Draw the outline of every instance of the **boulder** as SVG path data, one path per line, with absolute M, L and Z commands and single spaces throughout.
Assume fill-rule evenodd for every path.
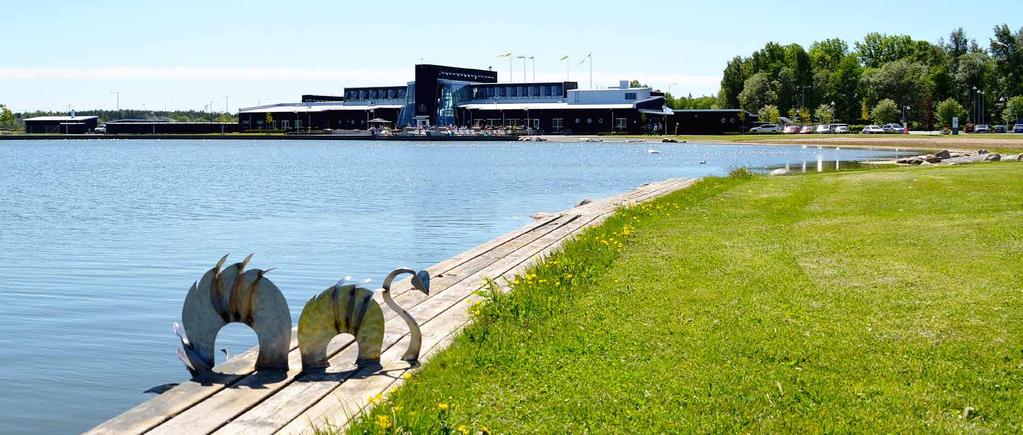
M 593 200 L 588 198 L 584 199 L 577 204 L 577 207 L 589 204 L 593 202 Z
M 930 163 L 940 163 L 943 159 L 933 154 L 929 154 L 923 158 L 923 161 Z
M 977 154 L 988 154 L 989 152 L 989 150 L 985 149 L 981 149 L 977 151 Z
M 941 159 L 948 159 L 952 157 L 951 153 L 947 150 L 943 150 L 934 154 L 937 157 Z
M 985 158 L 986 161 L 997 161 L 1001 160 L 1001 156 L 998 154 L 988 154 Z
M 919 165 L 922 166 L 933 166 L 934 164 L 930 162 L 926 161 L 923 162 Z
M 792 175 L 792 171 L 788 169 L 784 168 L 779 168 L 774 170 L 773 170 L 768 174 L 771 176 L 783 176 Z
M 1018 155 L 1016 157 L 1017 162 L 1018 161 L 1023 161 L 1023 153 L 1022 153 Z

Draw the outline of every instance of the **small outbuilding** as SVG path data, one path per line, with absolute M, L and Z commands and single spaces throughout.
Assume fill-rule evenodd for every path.
M 94 130 L 98 125 L 98 116 L 43 116 L 24 119 L 26 133 L 34 134 L 84 134 Z

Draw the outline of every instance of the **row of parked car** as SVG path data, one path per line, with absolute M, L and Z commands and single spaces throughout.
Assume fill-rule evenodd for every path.
M 987 124 L 979 124 L 972 126 L 972 131 L 968 129 L 967 132 L 980 133 L 1007 133 L 1009 130 L 1006 125 L 999 125 L 991 126 Z M 1013 126 L 1011 131 L 1014 133 L 1023 133 L 1023 123 L 1018 123 Z
M 850 128 L 848 124 L 823 124 L 815 126 L 809 125 L 805 126 L 791 125 L 784 127 L 774 124 L 764 124 L 759 126 L 751 128 L 748 132 L 753 133 L 773 133 L 796 134 L 846 134 L 850 133 Z
M 815 126 L 808 126 L 790 125 L 785 127 L 775 124 L 765 124 L 748 129 L 750 133 L 817 134 L 846 134 L 851 132 L 848 124 L 823 124 Z M 860 133 L 867 134 L 881 134 L 904 133 L 906 129 L 903 125 L 896 123 L 881 125 L 866 125 Z M 1010 131 L 1005 125 L 990 126 L 986 124 L 978 124 L 963 131 L 975 133 L 1006 133 Z M 1023 133 L 1023 123 L 1012 126 L 1011 133 Z

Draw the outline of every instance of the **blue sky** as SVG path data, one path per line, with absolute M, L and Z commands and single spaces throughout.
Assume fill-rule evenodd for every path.
M 230 110 L 259 103 L 294 101 L 303 93 L 338 94 L 344 86 L 403 84 L 412 78 L 414 64 L 420 62 L 498 69 L 502 82 L 508 79 L 508 61 L 496 56 L 505 52 L 534 56 L 537 80 L 562 80 L 566 75 L 562 55 L 571 55 L 572 79 L 588 87 L 588 67 L 575 65 L 589 52 L 593 53 L 595 87 L 604 87 L 622 79 L 638 79 L 665 90 L 671 83 L 674 94 L 716 92 L 724 64 L 736 54 L 746 55 L 770 41 L 808 45 L 813 41 L 837 36 L 851 42 L 872 31 L 903 34 L 934 41 L 958 26 L 986 46 L 993 26 L 1004 23 L 1018 29 L 1020 11 L 1007 3 L 987 4 L 982 12 L 951 1 L 861 1 L 837 7 L 818 1 L 653 1 L 564 3 L 551 1 L 478 2 L 374 1 L 163 1 L 133 0 L 76 2 L 39 0 L 6 3 L 1 27 L 6 43 L 0 59 L 0 101 L 16 110 L 113 108 L 118 90 L 122 108 L 200 109 L 211 102 L 221 111 L 228 95 Z M 522 63 L 516 59 L 512 78 L 522 81 Z

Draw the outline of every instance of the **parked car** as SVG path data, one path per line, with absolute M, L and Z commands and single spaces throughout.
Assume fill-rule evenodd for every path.
M 832 127 L 833 132 L 836 134 L 846 134 L 850 133 L 850 129 L 848 125 L 846 124 L 834 124 Z
M 892 124 L 886 124 L 881 127 L 885 133 L 904 133 L 904 127 L 900 124 L 894 123 Z
M 985 124 L 979 124 L 974 127 L 974 133 L 990 133 L 991 129 L 989 125 Z
M 801 127 L 797 125 L 789 125 L 784 128 L 783 133 L 788 134 L 797 134 L 801 131 Z
M 106 133 L 106 129 L 105 125 L 103 125 L 96 127 L 93 131 L 94 133 L 99 134 L 104 134 Z
M 863 128 L 863 129 L 861 133 L 864 134 L 881 134 L 885 133 L 884 129 L 881 128 L 881 126 L 875 125 L 868 125 Z
M 748 132 L 755 133 L 781 133 L 782 129 L 779 125 L 773 124 L 764 124 L 759 126 L 751 128 Z
M 993 127 L 993 132 L 996 133 L 1006 133 L 1008 130 L 1006 125 L 997 125 Z
M 817 126 L 815 133 L 820 134 L 829 134 L 833 132 L 832 127 L 830 124 L 822 124 Z
M 814 127 L 810 125 L 806 125 L 801 128 L 800 133 L 801 134 L 812 134 L 814 131 Z
M 1013 133 L 1023 133 L 1023 124 L 1015 124 L 1013 127 Z

